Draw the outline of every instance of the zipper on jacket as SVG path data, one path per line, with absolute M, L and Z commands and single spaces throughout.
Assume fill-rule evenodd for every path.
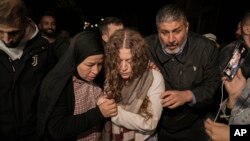
M 9 58 L 9 61 L 11 65 L 13 72 L 15 72 L 15 68 L 12 63 L 13 61 L 12 62 L 11 58 Z

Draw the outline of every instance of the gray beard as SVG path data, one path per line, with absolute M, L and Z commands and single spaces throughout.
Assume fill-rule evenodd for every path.
M 176 49 L 172 50 L 171 50 L 166 47 L 165 50 L 168 54 L 177 54 L 182 50 L 181 47 L 178 46 Z

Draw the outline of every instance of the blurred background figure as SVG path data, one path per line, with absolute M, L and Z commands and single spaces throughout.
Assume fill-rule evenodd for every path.
M 203 34 L 203 36 L 214 42 L 217 48 L 218 47 L 219 49 L 220 46 L 217 41 L 217 37 L 212 33 L 205 33 L 207 34 Z
M 61 29 L 57 35 L 57 38 L 60 40 L 62 40 L 70 42 L 71 38 L 71 36 L 69 32 L 70 31 L 68 31 L 65 29 Z
M 240 21 L 237 25 L 237 28 L 235 33 L 236 39 L 239 39 L 241 35 L 241 23 Z
M 250 48 L 250 11 L 248 11 L 244 16 L 242 20 L 241 21 L 241 34 L 242 38 L 247 46 Z
M 55 13 L 51 11 L 47 11 L 43 13 L 38 24 L 38 27 L 42 36 L 48 40 L 49 44 L 48 46 L 51 48 L 52 48 L 56 51 L 55 52 L 53 55 L 57 58 L 61 58 L 61 57 L 67 49 L 69 45 L 69 42 L 62 39 L 57 38 L 57 25 L 56 20 Z M 58 61 L 58 60 L 59 59 L 55 60 Z M 59 48 L 61 49 L 58 49 Z
M 42 14 L 44 15 L 42 15 L 38 24 L 39 29 L 42 35 L 43 36 L 48 39 L 49 43 L 52 43 L 56 41 L 56 20 L 55 16 L 53 12 L 48 11 L 44 13 Z
M 101 34 L 102 38 L 105 44 L 106 43 L 107 43 L 110 37 L 115 31 L 119 29 L 123 29 L 124 28 L 124 24 L 123 24 L 122 20 L 117 17 L 105 17 L 104 20 L 103 18 L 99 24 L 99 30 Z

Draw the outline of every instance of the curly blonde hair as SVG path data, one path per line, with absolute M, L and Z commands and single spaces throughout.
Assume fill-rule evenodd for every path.
M 104 65 L 106 73 L 106 76 L 104 90 L 106 93 L 110 98 L 114 98 L 116 102 L 118 102 L 122 100 L 121 91 L 124 86 L 131 81 L 136 78 L 142 75 L 143 73 L 144 72 L 148 70 L 148 64 L 149 60 L 148 55 L 148 46 L 146 42 L 139 32 L 136 31 L 128 28 L 127 28 L 116 31 L 110 38 L 109 41 L 106 45 L 105 50 L 105 57 Z M 122 48 L 126 48 L 131 50 L 132 58 L 131 65 L 132 69 L 132 73 L 129 79 L 130 80 L 124 80 L 119 74 L 119 67 L 118 67 L 120 62 L 119 51 Z M 148 97 L 147 96 L 144 100 L 140 110 L 139 109 L 139 113 L 147 119 L 148 119 L 153 116 L 152 115 L 147 109 L 148 105 L 150 102 Z

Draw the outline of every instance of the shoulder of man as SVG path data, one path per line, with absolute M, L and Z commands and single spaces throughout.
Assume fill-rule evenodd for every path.
M 157 34 L 152 34 L 147 36 L 146 35 L 145 39 L 147 42 L 152 43 L 155 41 L 159 40 L 159 38 Z
M 201 50 L 206 50 L 206 52 L 211 52 L 212 50 L 212 52 L 216 50 L 218 51 L 218 48 L 215 46 L 214 42 L 201 35 L 197 33 L 191 32 L 189 32 L 188 35 L 188 42 L 189 46 L 191 46 L 195 48 L 195 47 L 200 49 Z
M 36 35 L 36 36 L 27 42 L 26 49 L 29 53 L 30 51 L 35 52 L 48 49 L 49 44 L 48 40 L 39 35 Z

